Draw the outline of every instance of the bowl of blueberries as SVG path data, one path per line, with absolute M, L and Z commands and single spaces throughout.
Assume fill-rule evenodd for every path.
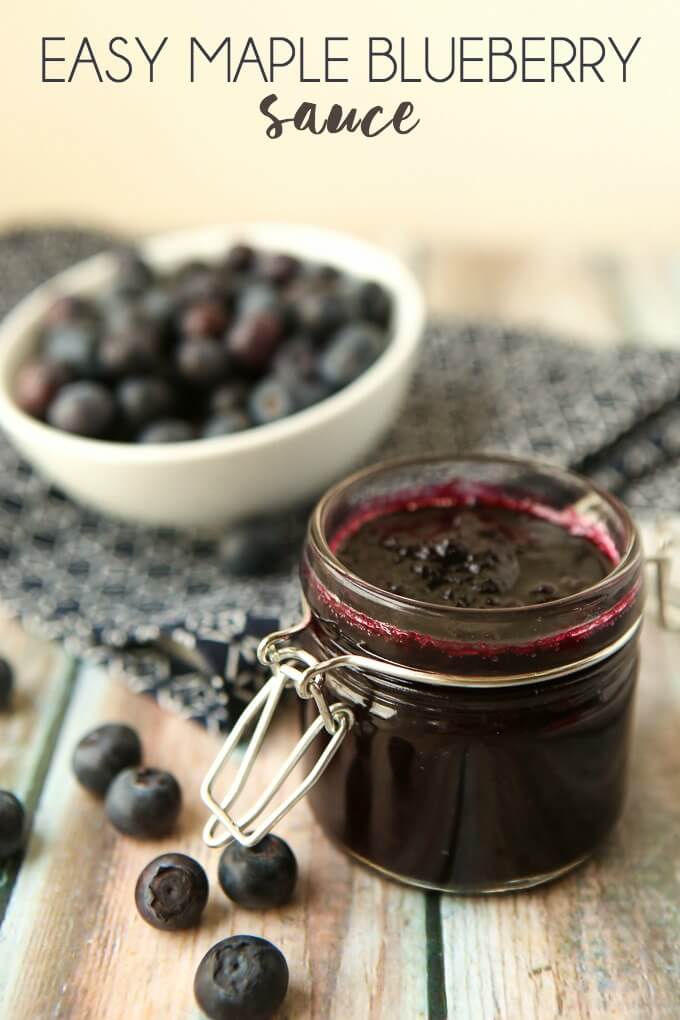
M 363 241 L 321 229 L 276 223 L 177 232 L 96 256 L 56 276 L 27 296 L 0 325 L 0 423 L 22 455 L 37 471 L 71 497 L 101 512 L 143 524 L 190 528 L 233 522 L 308 501 L 364 458 L 394 420 L 410 376 L 424 323 L 424 301 L 414 276 L 394 255 Z

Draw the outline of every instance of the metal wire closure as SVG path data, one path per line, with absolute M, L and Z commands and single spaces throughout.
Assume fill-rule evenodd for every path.
M 353 710 L 341 703 L 328 704 L 323 689 L 325 671 L 333 660 L 321 662 L 304 650 L 289 644 L 290 639 L 308 625 L 306 618 L 294 627 L 271 634 L 262 641 L 258 649 L 258 657 L 263 664 L 272 667 L 272 676 L 241 715 L 205 777 L 201 787 L 201 797 L 212 813 L 203 831 L 204 842 L 211 847 L 220 847 L 235 839 L 247 848 L 256 845 L 311 788 L 325 771 L 354 722 Z M 319 713 L 257 800 L 238 821 L 229 813 L 245 785 L 284 691 L 292 686 L 300 698 L 314 700 Z M 280 805 L 261 817 L 299 761 L 324 728 L 331 737 L 316 763 L 304 779 Z M 223 798 L 218 801 L 213 792 L 215 782 L 245 733 L 253 723 L 255 728 L 235 777 Z
M 256 845 L 316 783 L 330 763 L 355 721 L 352 708 L 340 702 L 329 705 L 324 690 L 327 674 L 339 670 L 359 671 L 364 674 L 433 685 L 485 687 L 528 684 L 559 677 L 597 664 L 615 653 L 634 637 L 641 624 L 641 618 L 613 642 L 589 656 L 551 669 L 519 674 L 496 676 L 462 676 L 419 670 L 363 655 L 345 654 L 321 660 L 297 645 L 295 638 L 309 626 L 310 616 L 308 607 L 305 616 L 295 626 L 270 634 L 259 644 L 258 657 L 262 664 L 271 668 L 273 674 L 240 717 L 205 777 L 201 787 L 201 796 L 211 813 L 202 836 L 209 847 L 220 847 L 235 839 L 247 848 Z M 293 687 L 300 698 L 314 700 L 318 714 L 259 797 L 238 821 L 230 812 L 246 783 L 283 693 Z M 680 629 L 680 592 L 672 590 L 671 569 L 680 534 L 656 525 L 656 554 L 646 557 L 646 564 L 655 567 L 659 617 L 663 628 Z M 276 807 L 264 814 L 295 767 L 324 729 L 330 738 L 318 759 L 301 783 Z M 214 785 L 244 735 L 252 725 L 254 730 L 232 783 L 221 801 L 214 794 Z
M 318 674 L 341 668 L 418 683 L 424 683 L 438 686 L 489 687 L 530 684 L 534 682 L 558 678 L 597 664 L 621 649 L 635 634 L 641 625 L 641 617 L 632 626 L 617 639 L 595 653 L 578 660 L 548 669 L 522 673 L 517 673 L 494 676 L 459 675 L 451 673 L 441 673 L 416 669 L 369 657 L 350 654 L 334 657 L 307 669 L 304 674 L 312 682 Z

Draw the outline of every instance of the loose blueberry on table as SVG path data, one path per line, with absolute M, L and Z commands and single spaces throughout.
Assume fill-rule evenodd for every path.
M 100 796 L 104 796 L 113 780 L 122 770 L 140 765 L 142 758 L 142 746 L 138 735 L 130 726 L 112 723 L 99 726 L 84 736 L 79 742 L 74 751 L 72 762 L 74 773 L 83 787 Z
M 297 862 L 289 845 L 279 837 L 269 834 L 253 848 L 247 848 L 235 841 L 225 848 L 221 855 L 218 868 L 219 883 L 227 896 L 241 906 L 251 909 L 266 909 L 284 905 L 289 902 L 294 892 L 297 876 Z
M 89 298 L 61 296 L 47 310 L 40 327 L 37 352 L 18 371 L 13 385 L 17 404 L 26 412 L 60 430 L 89 438 L 123 442 L 169 443 L 231 435 L 251 427 L 269 424 L 310 407 L 353 382 L 380 356 L 389 342 L 393 302 L 381 284 L 348 276 L 329 266 L 303 262 L 287 253 L 258 251 L 242 244 L 233 246 L 217 263 L 187 262 L 171 273 L 159 274 L 132 250 L 119 253 L 116 273 L 107 291 Z
M 176 779 L 168 772 L 153 768 L 127 768 L 116 776 L 109 787 L 106 797 L 106 812 L 109 820 L 117 830 L 127 835 L 142 839 L 156 839 L 169 835 L 175 826 L 181 807 L 181 791 Z
M 135 902 L 141 917 L 155 928 L 166 931 L 175 931 L 195 927 L 199 922 L 208 900 L 209 886 L 205 872 L 199 863 L 189 856 L 179 853 L 167 853 L 156 858 L 147 865 L 140 875 L 135 888 Z
M 230 937 L 218 943 L 209 950 L 199 965 L 194 982 L 195 997 L 200 1007 L 211 1020 L 272 1020 L 285 999 L 288 987 L 289 973 L 285 958 L 279 949 L 267 940 L 253 936 L 244 935 Z
M 98 727 L 82 737 L 73 754 L 73 769 L 82 785 L 98 795 L 106 794 L 106 811 L 110 821 L 122 833 L 141 838 L 157 838 L 168 834 L 173 828 L 181 806 L 181 789 L 172 775 L 157 769 L 137 767 L 143 753 L 138 733 L 124 724 L 108 723 Z M 288 965 L 280 949 L 264 939 L 246 935 L 229 937 L 211 948 L 201 962 L 195 975 L 194 990 L 198 1004 L 210 1020 L 272 1020 L 286 997 L 289 979 Z M 158 855 L 142 871 L 135 885 L 135 903 L 140 916 L 151 926 L 162 931 L 181 931 L 198 926 L 208 901 L 209 883 L 203 867 L 188 855 L 176 852 Z M 232 900 L 242 906 L 262 909 L 283 905 L 291 899 L 297 878 L 297 863 L 291 848 L 281 839 L 270 834 L 251 850 L 234 843 L 225 849 L 220 860 L 218 875 L 222 888 Z M 25 824 L 23 807 L 11 793 L 0 790 L 0 861 L 23 846 Z
M 289 522 L 262 518 L 249 521 L 234 527 L 221 539 L 219 547 L 220 560 L 229 572 L 238 577 L 267 574 L 280 569 L 295 542 L 301 537 L 291 531 Z
M 9 707 L 14 686 L 14 672 L 10 663 L 5 658 L 0 658 L 0 710 L 5 710 Z
M 0 861 L 9 857 L 22 848 L 25 836 L 25 811 L 20 801 L 10 791 L 0 790 Z

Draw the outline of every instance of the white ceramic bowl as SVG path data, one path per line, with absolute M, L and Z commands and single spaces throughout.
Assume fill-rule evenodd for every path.
M 390 291 L 395 304 L 392 337 L 386 350 L 369 370 L 346 388 L 318 404 L 287 419 L 230 436 L 171 444 L 136 445 L 87 439 L 53 429 L 23 413 L 13 400 L 12 385 L 17 370 L 37 345 L 37 324 L 53 298 L 62 293 L 95 294 L 110 278 L 115 264 L 110 254 L 95 256 L 56 276 L 21 301 L 0 326 L 0 423 L 23 456 L 42 474 L 75 499 L 108 514 L 138 522 L 185 528 L 233 521 L 291 505 L 315 495 L 356 465 L 386 430 L 395 417 L 409 378 L 424 322 L 424 301 L 414 277 L 397 258 L 377 247 L 351 237 L 319 229 L 281 224 L 257 224 L 197 230 L 159 236 L 140 244 L 141 252 L 155 266 L 167 270 L 190 258 L 218 258 L 235 240 L 328 263 L 353 274 L 380 282 Z

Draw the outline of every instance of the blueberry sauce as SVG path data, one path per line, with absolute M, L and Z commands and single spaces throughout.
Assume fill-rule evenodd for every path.
M 325 774 L 309 795 L 313 812 L 326 834 L 359 858 L 403 880 L 447 890 L 475 893 L 526 887 L 557 876 L 589 856 L 609 834 L 621 811 L 624 797 L 637 666 L 637 644 L 635 640 L 602 664 L 558 680 L 514 687 L 406 690 L 406 686 L 348 676 L 347 684 L 332 685 L 331 698 L 352 704 L 356 723 Z M 314 707 L 304 702 L 305 724 L 314 719 Z
M 342 563 L 365 581 L 392 593 L 418 600 L 460 608 L 506 608 L 545 603 L 582 590 L 598 582 L 609 573 L 613 564 L 591 540 L 571 533 L 565 528 L 532 515 L 493 505 L 470 508 L 419 506 L 413 509 L 397 510 L 363 523 L 336 551 Z
M 379 617 L 362 611 L 360 603 L 342 599 L 313 573 L 308 576 L 307 598 L 324 624 L 342 632 L 342 640 L 360 651 L 365 647 L 391 660 L 407 654 L 415 667 L 456 671 L 467 661 L 475 660 L 481 673 L 523 672 L 527 669 L 548 668 L 590 653 L 605 633 L 610 641 L 635 620 L 641 595 L 640 577 L 621 589 L 618 601 L 591 599 L 602 611 L 585 613 L 577 604 L 556 629 L 543 634 L 539 629 L 518 630 L 509 617 L 502 621 L 495 611 L 545 606 L 548 613 L 565 595 L 574 599 L 610 575 L 620 560 L 620 552 L 607 528 L 574 507 L 558 509 L 521 494 L 481 483 L 457 482 L 372 499 L 354 510 L 330 533 L 328 545 L 341 564 L 375 592 L 384 592 L 386 601 Z M 409 620 L 409 605 L 417 603 L 438 609 L 490 611 L 473 642 L 458 616 L 436 634 L 403 627 Z

